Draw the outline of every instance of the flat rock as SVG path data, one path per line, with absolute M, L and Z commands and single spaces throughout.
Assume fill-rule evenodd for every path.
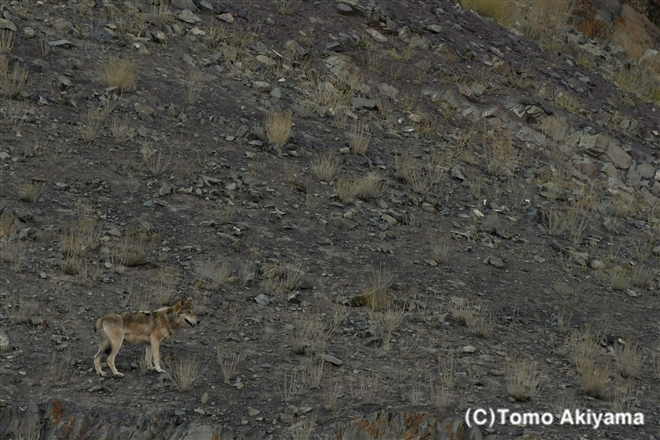
M 231 24 L 232 22 L 233 24 L 235 20 L 232 14 L 230 13 L 224 13 L 218 15 L 217 18 L 222 21 Z
M 7 29 L 13 32 L 17 32 L 17 28 L 16 26 L 12 21 L 2 18 L 0 18 L 0 29 Z
M 334 356 L 329 354 L 325 354 L 324 356 L 323 354 L 323 359 L 327 362 L 328 362 L 334 365 L 339 366 L 343 364 L 343 362 L 338 358 Z
M 606 154 L 614 164 L 618 168 L 626 170 L 631 166 L 632 157 L 616 143 L 609 143 Z
M 202 20 L 189 9 L 183 9 L 176 14 L 177 19 L 190 24 L 195 24 L 201 21 Z
M 191 0 L 172 0 L 172 6 L 173 6 L 178 9 L 187 9 L 191 11 L 196 12 L 198 9 L 194 2 Z

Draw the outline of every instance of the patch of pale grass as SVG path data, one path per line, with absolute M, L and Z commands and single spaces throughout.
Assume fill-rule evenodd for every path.
M 231 222 L 236 210 L 235 206 L 218 202 L 214 207 L 214 219 L 218 224 L 223 225 L 227 224 Z
M 121 92 L 132 87 L 136 84 L 138 77 L 138 71 L 136 65 L 131 60 L 118 58 L 113 58 L 103 64 L 101 70 L 103 78 L 109 87 L 116 87 Z
M 73 222 L 65 223 L 61 226 L 60 240 L 60 249 L 63 255 L 81 257 L 98 246 L 101 236 L 101 225 L 96 221 L 91 212 L 87 214 L 79 214 L 78 220 Z
M 370 139 L 367 133 L 366 128 L 363 124 L 356 121 L 353 125 L 352 130 L 347 135 L 348 143 L 351 153 L 358 155 L 364 156 L 368 149 Z
M 335 155 L 326 153 L 316 156 L 311 162 L 312 169 L 316 176 L 322 181 L 327 183 L 331 183 L 340 164 L 340 159 Z
M 201 372 L 199 361 L 194 357 L 192 358 L 183 358 L 176 361 L 170 366 L 170 374 L 173 383 L 179 392 L 184 392 L 192 389 Z
M 266 124 L 266 135 L 270 143 L 278 145 L 280 149 L 284 147 L 290 138 L 292 125 L 292 117 L 291 113 L 285 112 L 270 111 L 267 117 Z
M 550 32 L 568 19 L 570 9 L 573 3 L 569 0 L 522 0 L 515 9 L 516 20 L 518 29 L 521 33 L 531 39 L 538 39 L 543 35 Z
M 535 364 L 527 360 L 523 360 L 512 364 L 509 369 L 509 374 L 507 382 L 507 391 L 516 401 L 528 401 L 534 398 L 540 389 L 541 373 Z

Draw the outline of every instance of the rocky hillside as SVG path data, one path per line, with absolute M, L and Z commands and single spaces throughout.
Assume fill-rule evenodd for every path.
M 23 0 L 0 6 L 0 384 L 0 435 L 4 438 L 61 438 L 76 429 L 81 438 L 363 438 L 425 437 L 559 439 L 592 436 L 646 440 L 656 434 L 660 364 L 657 290 L 660 216 L 659 138 L 660 62 L 654 1 L 412 1 L 178 0 L 109 2 Z M 141 347 L 124 345 L 116 359 L 123 378 L 99 378 L 94 371 L 94 322 L 105 313 L 155 309 L 175 302 L 180 296 L 193 297 L 201 325 L 181 331 L 162 344 L 166 373 L 148 371 Z M 549 425 L 508 416 L 489 426 L 467 428 L 464 415 L 480 408 L 550 416 Z M 566 420 L 577 412 L 632 414 L 635 426 Z

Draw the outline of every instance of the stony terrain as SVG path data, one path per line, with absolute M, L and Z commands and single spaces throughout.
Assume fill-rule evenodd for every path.
M 0 437 L 13 439 L 115 434 L 116 438 L 385 438 L 448 430 L 459 438 L 465 413 L 478 407 L 553 414 L 554 424 L 495 423 L 465 436 L 489 439 L 658 438 L 660 359 L 657 268 L 660 255 L 659 82 L 655 2 L 546 2 L 478 14 L 483 2 L 413 1 L 173 0 L 169 3 L 22 0 L 0 5 Z M 91 362 L 97 347 L 92 325 L 102 314 L 126 310 L 152 310 L 184 296 L 194 298 L 201 325 L 178 333 L 162 345 L 166 374 L 146 370 L 141 347 L 123 346 L 116 362 L 124 378 L 98 378 Z M 644 414 L 642 426 L 560 425 L 564 410 Z

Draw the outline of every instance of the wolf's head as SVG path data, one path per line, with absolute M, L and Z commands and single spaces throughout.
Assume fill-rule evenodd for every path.
M 174 310 L 179 318 L 183 320 L 189 325 L 193 327 L 202 321 L 196 316 L 194 309 L 192 299 L 188 299 L 182 298 L 179 302 L 174 305 Z

